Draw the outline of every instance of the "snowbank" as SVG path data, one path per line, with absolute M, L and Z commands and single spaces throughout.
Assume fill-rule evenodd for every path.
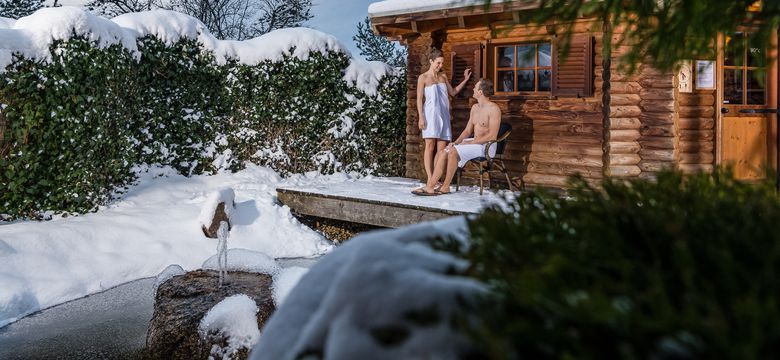
M 284 268 L 273 277 L 273 294 L 274 302 L 278 308 L 283 303 L 289 293 L 297 284 L 302 277 L 308 272 L 309 268 L 295 266 L 297 267 L 292 267 Z
M 119 43 L 138 57 L 137 39 L 146 36 L 153 36 L 170 45 L 184 38 L 197 40 L 205 50 L 213 51 L 218 64 L 225 64 L 228 59 L 236 59 L 241 64 L 254 65 L 264 61 L 280 62 L 284 56 L 289 55 L 305 60 L 313 53 L 339 52 L 352 57 L 346 47 L 333 36 L 310 28 L 290 28 L 276 30 L 253 39 L 241 41 L 221 40 L 214 37 L 203 23 L 189 15 L 167 10 L 156 10 L 120 15 L 110 20 L 92 14 L 82 8 L 65 6 L 56 8 L 44 8 L 18 20 L 0 18 L 0 71 L 12 62 L 12 53 L 20 53 L 26 57 L 50 60 L 49 47 L 54 40 L 68 40 L 75 34 L 97 42 L 101 49 Z M 388 74 L 378 63 L 369 66 L 363 65 L 350 66 L 348 77 L 362 89 L 361 84 L 370 82 L 380 74 Z
M 42 222 L 27 221 L 0 225 L 0 327 L 29 313 L 106 289 L 132 280 L 155 276 L 170 264 L 178 264 L 185 270 L 199 269 L 204 261 L 215 254 L 216 240 L 204 237 L 197 220 L 202 205 L 213 191 L 227 186 L 235 189 L 236 205 L 228 246 L 261 252 L 273 258 L 315 257 L 332 250 L 332 245 L 320 235 L 301 224 L 292 216 L 288 207 L 275 204 L 276 187 L 287 184 L 299 184 L 341 182 L 350 177 L 345 174 L 324 176 L 312 174 L 294 176 L 283 180 L 273 171 L 267 168 L 250 165 L 241 172 L 187 178 L 170 169 L 156 169 L 142 175 L 139 181 L 122 199 L 94 213 Z
M 383 62 L 377 61 L 367 61 L 352 59 L 346 71 L 343 80 L 361 90 L 370 96 L 376 96 L 380 80 L 388 75 L 396 75 L 397 71 L 390 66 Z
M 0 17 L 0 29 L 5 29 L 12 28 L 16 20 L 12 18 Z
M 227 345 L 224 349 L 216 345 L 212 348 L 212 356 L 218 356 L 229 359 L 234 353 L 243 348 L 252 348 L 260 336 L 256 316 L 258 308 L 254 300 L 245 294 L 239 294 L 225 298 L 208 311 L 199 324 L 199 334 L 202 339 L 208 340 L 211 335 L 223 336 L 227 341 Z
M 482 292 L 486 288 L 474 280 L 452 274 L 454 270 L 462 271 L 468 266 L 466 262 L 443 252 L 434 251 L 429 245 L 431 238 L 441 234 L 463 239 L 467 232 L 466 220 L 461 216 L 434 222 L 420 224 L 400 229 L 377 231 L 357 236 L 317 262 L 292 291 L 265 326 L 263 336 L 250 355 L 250 359 L 295 359 L 305 352 L 321 352 L 319 358 L 346 359 L 364 359 L 459 358 L 466 341 L 453 331 L 449 324 L 449 320 L 464 297 Z M 389 346 L 380 344 L 374 334 L 384 329 L 408 334 L 400 343 Z M 435 319 L 422 324 L 414 319 Z
M 369 5 L 368 12 L 370 17 L 376 17 L 389 16 L 429 11 L 443 10 L 447 9 L 484 4 L 484 0 L 427 0 L 423 1 L 417 0 L 386 0 L 384 1 L 376 2 Z M 503 2 L 498 0 L 493 3 Z

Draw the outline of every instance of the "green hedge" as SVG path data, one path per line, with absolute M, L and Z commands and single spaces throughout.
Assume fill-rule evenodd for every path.
M 567 200 L 542 192 L 527 192 L 510 204 L 508 213 L 494 208 L 470 222 L 473 239 L 470 249 L 462 254 L 473 263 L 470 274 L 489 284 L 492 290 L 477 310 L 481 325 L 470 328 L 482 358 L 503 359 L 770 359 L 780 353 L 780 298 L 780 201 L 771 183 L 756 185 L 739 183 L 727 171 L 718 171 L 713 175 L 697 175 L 685 178 L 679 173 L 660 173 L 657 182 L 605 180 L 602 190 L 595 190 L 579 179 Z
M 370 96 L 341 80 L 350 60 L 341 52 L 313 53 L 307 61 L 287 56 L 280 62 L 265 61 L 256 65 L 243 65 L 234 60 L 218 65 L 214 55 L 192 40 L 182 40 L 170 46 L 153 37 L 139 38 L 140 59 L 118 45 L 103 49 L 83 38 L 75 37 L 68 41 L 56 41 L 51 48 L 51 62 L 19 57 L 0 74 L 0 115 L 6 122 L 0 154 L 0 213 L 9 218 L 37 218 L 44 211 L 79 213 L 95 210 L 135 180 L 134 167 L 138 165 L 168 165 L 185 175 L 213 172 L 219 168 L 241 169 L 247 161 L 271 167 L 283 174 L 315 170 L 324 172 L 353 171 L 383 175 L 399 175 L 403 173 L 405 85 L 403 74 L 384 77 L 377 96 Z

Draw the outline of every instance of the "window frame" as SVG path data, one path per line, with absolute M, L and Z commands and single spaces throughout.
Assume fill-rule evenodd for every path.
M 492 50 L 492 59 L 491 63 L 494 82 L 494 94 L 497 96 L 531 96 L 535 95 L 548 97 L 552 95 L 552 86 L 554 74 L 553 69 L 555 65 L 553 61 L 555 48 L 551 38 L 534 40 L 505 42 L 491 44 Z M 518 51 L 519 46 L 534 45 L 534 67 L 519 67 Z M 517 72 L 524 70 L 533 70 L 534 78 L 534 91 L 519 91 Z M 499 85 L 500 83 L 498 75 L 499 71 L 514 71 L 513 81 L 514 91 L 510 92 L 503 91 L 499 91 Z M 513 48 L 513 53 L 514 59 L 512 67 L 499 67 L 499 56 L 498 49 L 508 47 Z M 550 66 L 539 66 L 539 44 L 549 44 L 551 54 Z M 538 74 L 540 70 L 550 70 L 550 83 L 549 90 L 539 90 L 539 78 Z
M 726 72 L 730 70 L 740 70 L 741 82 L 742 98 L 740 103 L 725 103 L 725 96 L 724 96 L 722 105 L 745 106 L 766 106 L 768 103 L 768 90 L 766 86 L 768 83 L 768 66 L 749 66 L 748 53 L 751 50 L 748 41 L 748 32 L 739 32 L 739 39 L 742 43 L 743 51 L 740 55 L 741 65 L 725 65 L 725 59 L 721 70 L 724 81 L 724 95 L 726 91 L 725 84 Z M 748 103 L 749 96 L 748 91 L 748 71 L 760 71 L 763 70 L 764 82 L 765 85 L 763 89 L 764 99 L 762 103 L 758 104 L 752 104 Z M 767 49 L 762 49 L 765 57 L 767 57 Z M 724 52 L 728 53 L 728 48 L 726 48 Z

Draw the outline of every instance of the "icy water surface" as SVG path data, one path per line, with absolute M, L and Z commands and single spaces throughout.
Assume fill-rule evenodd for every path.
M 153 292 L 154 278 L 148 278 L 127 283 L 97 294 L 52 307 L 22 319 L 0 330 L 0 359 L 139 359 L 144 346 L 147 327 L 153 311 Z
M 30 359 L 140 359 L 145 343 L 147 328 L 153 312 L 153 294 L 154 278 L 147 278 L 127 283 L 99 293 L 46 309 L 0 329 L 0 360 Z M 310 268 L 318 259 L 277 259 L 278 264 L 283 267 L 296 266 Z

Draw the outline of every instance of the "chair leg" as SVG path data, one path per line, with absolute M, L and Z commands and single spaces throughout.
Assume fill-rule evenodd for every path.
M 510 178 L 506 170 L 507 169 L 503 169 L 502 173 L 503 172 L 506 178 L 508 186 L 509 191 L 511 192 L 512 190 L 512 183 Z

